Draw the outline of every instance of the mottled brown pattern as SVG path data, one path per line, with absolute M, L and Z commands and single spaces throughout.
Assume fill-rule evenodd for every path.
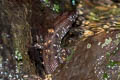
M 61 45 L 61 41 L 62 39 L 66 34 L 69 30 L 70 27 L 72 27 L 72 25 L 75 20 L 77 16 L 75 12 L 67 12 L 62 15 L 63 16 L 58 17 L 58 21 L 57 19 L 56 22 L 54 24 L 54 31 L 53 33 L 49 32 L 48 31 L 48 35 L 45 36 L 45 41 L 44 45 L 43 56 L 45 68 L 47 73 L 51 73 L 55 71 L 55 70 L 58 66 L 59 62 L 60 64 L 62 60 L 61 60 L 60 56 L 57 55 L 60 54 L 61 54 L 61 49 L 62 51 Z

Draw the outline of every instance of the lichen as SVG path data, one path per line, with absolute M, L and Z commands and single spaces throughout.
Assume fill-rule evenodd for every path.
M 17 48 L 15 51 L 15 57 L 18 61 L 22 60 L 22 55 Z
M 112 42 L 112 38 L 110 36 L 107 40 L 106 38 L 105 41 L 101 46 L 102 48 L 108 45 Z
M 91 48 L 92 45 L 89 43 L 87 45 L 87 49 Z
M 101 44 L 101 42 L 98 42 L 98 46 L 102 45 Z

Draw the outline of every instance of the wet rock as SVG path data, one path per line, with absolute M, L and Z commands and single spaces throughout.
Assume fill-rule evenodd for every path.
M 119 51 L 119 45 L 117 44 L 115 44 L 116 37 L 115 36 L 120 33 L 119 29 L 114 31 L 109 31 L 108 33 L 104 32 L 89 38 L 83 42 L 84 41 L 79 41 L 81 42 L 77 43 L 77 49 L 75 51 L 74 55 L 73 55 L 71 60 L 67 63 L 66 64 L 59 72 L 60 73 L 55 73 L 53 77 L 53 80 L 102 80 L 106 79 L 111 80 L 115 80 L 119 79 L 119 65 L 120 64 L 115 63 L 115 60 L 112 61 L 111 56 L 113 57 L 112 53 L 116 50 L 117 46 Z M 114 56 L 114 59 L 118 59 L 120 57 L 118 56 Z M 117 55 L 119 55 L 118 51 L 116 54 Z M 109 57 L 108 54 L 108 53 L 110 53 Z M 105 45 L 104 47 L 101 45 Z M 119 63 L 119 60 L 117 60 L 118 62 Z M 108 67 L 109 64 L 109 69 Z M 91 46 L 88 46 L 89 45 Z

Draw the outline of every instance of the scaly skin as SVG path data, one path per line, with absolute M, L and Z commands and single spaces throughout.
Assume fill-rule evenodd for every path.
M 45 40 L 43 52 L 43 57 L 45 69 L 47 73 L 53 73 L 56 69 L 57 68 L 59 63 L 63 63 L 63 61 L 61 57 L 60 56 L 62 53 L 62 51 L 66 52 L 68 52 L 64 50 L 66 49 L 61 48 L 61 41 L 68 31 L 69 31 L 70 27 L 72 27 L 72 24 L 76 21 L 74 20 L 78 17 L 77 16 L 76 12 L 67 12 L 62 15 L 63 16 L 58 17 L 58 21 L 57 19 L 56 21 L 53 26 L 54 26 L 54 29 L 48 29 L 48 35 L 46 35 L 44 40 Z

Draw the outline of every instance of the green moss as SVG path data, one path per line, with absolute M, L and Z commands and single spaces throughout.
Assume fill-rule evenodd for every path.
M 119 63 L 117 62 L 112 60 L 111 59 L 107 65 L 108 68 L 113 68 Z
M 88 15 L 89 20 L 94 21 L 100 21 L 100 19 L 94 12 L 90 12 L 89 17 Z
M 73 55 L 75 52 L 75 50 L 73 49 L 71 49 L 71 53 L 68 57 L 67 55 L 66 61 L 70 61 L 72 59 Z
M 58 4 L 54 4 L 53 7 L 53 11 L 58 12 L 60 12 L 60 6 Z
M 107 73 L 104 73 L 103 76 L 103 80 L 108 80 L 109 76 Z

